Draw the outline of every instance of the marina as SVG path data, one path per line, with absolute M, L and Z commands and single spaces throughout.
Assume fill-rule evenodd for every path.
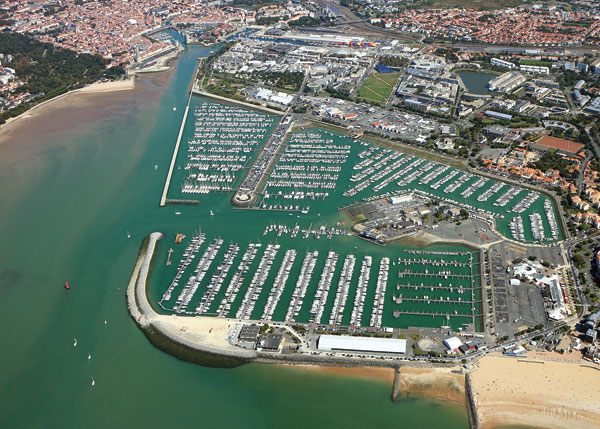
M 175 298 L 170 301 L 166 292 L 161 304 L 166 310 L 181 314 L 201 314 L 255 321 L 262 323 L 269 321 L 322 324 L 332 326 L 366 327 L 453 326 L 479 326 L 480 306 L 479 266 L 477 253 L 457 251 L 432 251 L 418 255 L 407 250 L 398 250 L 402 254 L 392 263 L 390 257 L 369 255 L 359 256 L 353 252 L 345 254 L 330 250 L 325 255 L 317 250 L 306 250 L 301 260 L 297 256 L 301 249 L 289 248 L 282 253 L 282 245 L 275 243 L 251 243 L 240 257 L 238 244 L 231 243 L 225 252 L 219 252 L 224 240 L 215 239 L 198 252 L 200 237 L 194 239 L 195 246 L 185 249 L 180 266 L 190 271 L 188 280 L 183 282 L 179 273 L 167 292 Z M 190 267 L 189 260 L 195 255 L 198 262 Z M 404 320 L 402 311 L 415 316 Z M 389 283 L 392 278 L 397 279 L 392 287 Z M 451 323 L 446 316 L 456 317 Z M 391 295 L 387 295 L 389 288 L 395 292 Z M 209 276 L 211 264 L 214 270 Z
M 191 104 L 194 114 L 190 114 L 184 135 L 189 141 L 187 155 L 180 150 L 174 175 L 180 179 L 181 187 L 176 188 L 177 179 L 171 183 L 170 198 L 181 198 L 186 195 L 232 192 L 236 208 L 261 212 L 288 214 L 298 216 L 321 214 L 326 201 L 334 201 L 336 207 L 344 208 L 366 201 L 393 196 L 408 189 L 424 197 L 464 208 L 493 224 L 496 230 L 507 237 L 523 242 L 536 243 L 540 241 L 533 235 L 530 213 L 541 213 L 544 230 L 556 232 L 543 239 L 545 243 L 560 241 L 563 235 L 556 221 L 555 209 L 548 197 L 540 193 L 473 174 L 435 161 L 423 159 L 413 155 L 377 146 L 364 141 L 354 141 L 345 135 L 319 128 L 311 128 L 292 131 L 292 116 L 279 118 L 233 106 L 223 105 L 194 96 Z M 523 216 L 523 235 L 513 236 L 510 225 L 515 213 Z M 226 122 L 229 128 L 222 132 L 216 131 Z M 344 189 L 339 189 L 341 183 L 348 183 Z M 256 132 L 248 133 L 244 131 L 255 128 Z M 557 224 L 553 230 L 551 223 Z
M 300 404 L 296 391 L 304 392 L 302 404 L 314 418 L 309 424 L 339 425 L 339 417 L 332 415 L 318 417 L 321 405 L 342 410 L 350 397 L 363 403 L 363 409 L 347 414 L 347 418 L 361 425 L 373 423 L 373 409 L 378 409 L 378 423 L 385 425 L 409 417 L 423 424 L 422 415 L 438 413 L 424 424 L 463 427 L 467 418 L 462 408 L 428 400 L 389 402 L 389 384 L 348 377 L 340 378 L 345 393 L 326 375 L 271 365 L 248 365 L 226 371 L 183 362 L 153 347 L 128 314 L 124 304 L 124 293 L 144 237 L 159 227 L 166 237 L 159 242 L 147 290 L 151 305 L 170 320 L 187 324 L 187 312 L 174 318 L 157 304 L 175 276 L 183 254 L 201 224 L 205 240 L 167 303 L 173 304 L 205 249 L 220 235 L 224 243 L 186 310 L 193 311 L 198 305 L 231 244 L 240 247 L 226 279 L 206 312 L 213 315 L 249 242 L 257 243 L 266 223 L 291 222 L 265 212 L 231 211 L 226 193 L 186 194 L 185 198 L 198 198 L 202 204 L 159 207 L 159 200 L 187 99 L 185 94 L 194 73 L 198 52 L 210 52 L 194 45 L 184 51 L 169 73 L 137 77 L 135 90 L 85 96 L 67 95 L 61 103 L 74 105 L 56 109 L 49 116 L 42 110 L 30 119 L 33 129 L 45 130 L 3 145 L 2 171 L 20 180 L 2 180 L 2 236 L 7 244 L 1 264 L 8 285 L 3 298 L 5 320 L 22 320 L 24 310 L 18 303 L 27 300 L 31 321 L 16 324 L 17 333 L 9 335 L 5 363 L 11 370 L 6 381 L 11 393 L 4 402 L 3 419 L 6 427 L 80 427 L 83 421 L 118 427 L 131 420 L 131 398 L 136 392 L 177 391 L 179 395 L 149 395 L 144 401 L 148 409 L 158 411 L 138 415 L 133 425 L 151 427 L 168 425 L 173 416 L 157 410 L 172 409 L 181 417 L 196 419 L 199 411 L 206 426 L 247 427 L 277 426 Z M 281 406 L 266 417 L 253 413 L 256 401 L 265 402 L 279 397 Z M 184 163 L 175 166 L 170 196 L 180 198 Z M 40 238 L 33 253 L 18 248 L 27 246 L 23 230 Z M 294 248 L 282 238 L 276 266 L 271 269 L 271 277 L 275 276 L 285 249 Z M 47 398 L 57 398 L 39 412 L 31 412 L 30 403 L 48 403 Z M 237 413 L 223 411 L 232 401 L 240 407 Z M 228 392 L 228 402 L 217 398 L 217 391 Z M 188 129 L 179 153 L 185 157 Z M 173 242 L 177 233 L 185 234 L 180 243 Z M 327 248 L 334 242 L 321 240 L 319 244 Z M 68 281 L 72 289 L 67 293 L 62 285 Z M 170 247 L 172 265 L 166 265 Z M 125 386 L 115 380 L 131 380 Z M 337 201 L 330 199 L 333 211 Z M 333 226 L 337 219 L 326 219 Z
M 481 330 L 482 316 L 479 253 L 454 246 L 429 248 L 424 252 L 398 244 L 385 253 L 365 243 L 358 251 L 350 226 L 330 207 L 349 207 L 369 200 L 378 207 L 396 195 L 401 202 L 408 191 L 416 206 L 424 206 L 431 200 L 467 209 L 473 215 L 491 222 L 500 233 L 520 242 L 554 242 L 562 237 L 551 201 L 543 194 L 475 175 L 441 163 L 351 139 L 330 130 L 311 128 L 292 131 L 288 116 L 281 119 L 227 105 L 219 114 L 219 104 L 195 98 L 184 136 L 192 129 L 185 157 L 179 156 L 175 176 L 179 175 L 184 190 L 203 191 L 204 230 L 211 230 L 210 234 L 190 233 L 190 242 L 184 237 L 166 257 L 173 265 L 163 265 L 168 285 L 158 298 L 161 307 L 170 312 L 232 318 L 262 323 L 270 321 L 294 324 L 316 324 L 333 327 L 394 328 L 450 326 L 454 329 L 470 326 Z M 416 230 L 417 224 L 399 218 L 378 220 L 374 227 L 390 225 L 408 232 Z M 256 201 L 231 207 L 225 192 L 233 196 L 256 195 Z M 219 134 L 220 120 L 232 126 Z M 237 224 L 239 216 L 247 216 L 252 222 Z M 254 133 L 244 132 L 260 123 L 264 124 Z M 213 228 L 220 224 L 228 224 L 228 228 Z M 180 196 L 172 184 L 174 196 Z
M 182 144 L 176 159 L 176 168 L 173 172 L 174 177 L 169 192 L 169 198 L 196 198 L 200 195 L 233 191 L 245 169 L 249 168 L 264 141 L 271 133 L 278 121 L 277 117 L 231 105 L 220 104 L 197 97 L 193 95 L 190 100 L 190 110 L 182 138 L 187 144 Z

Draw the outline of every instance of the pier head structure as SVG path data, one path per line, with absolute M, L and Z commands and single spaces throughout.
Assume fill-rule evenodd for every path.
M 238 207 L 249 207 L 257 202 L 261 186 L 268 177 L 270 170 L 276 161 L 279 154 L 283 148 L 291 132 L 293 125 L 293 115 L 285 115 L 272 132 L 270 137 L 263 146 L 231 200 L 232 205 Z

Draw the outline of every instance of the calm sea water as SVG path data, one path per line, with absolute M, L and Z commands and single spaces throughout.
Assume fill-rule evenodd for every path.
M 488 73 L 483 72 L 461 71 L 457 73 L 461 78 L 468 89 L 471 93 L 484 95 L 489 94 L 489 90 L 487 89 L 487 85 L 496 75 Z
M 413 399 L 390 403 L 391 385 L 346 377 L 308 373 L 293 369 L 254 364 L 230 370 L 211 369 L 184 363 L 154 348 L 128 316 L 124 293 L 142 238 L 154 230 L 175 230 L 179 222 L 194 223 L 194 216 L 207 207 L 186 207 L 182 216 L 173 216 L 173 207 L 157 207 L 197 55 L 207 55 L 207 49 L 193 48 L 185 52 L 169 85 L 159 99 L 132 100 L 97 119 L 48 134 L 41 130 L 38 138 L 10 142 L 0 148 L 0 321 L 4 327 L 0 365 L 0 427 L 80 428 L 85 427 L 154 427 L 181 424 L 211 427 L 427 427 L 462 428 L 468 426 L 464 408 L 428 400 Z M 62 287 L 69 280 L 73 290 L 66 292 Z

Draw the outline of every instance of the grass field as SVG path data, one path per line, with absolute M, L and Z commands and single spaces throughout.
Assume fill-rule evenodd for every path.
M 368 101 L 371 101 L 379 103 L 385 103 L 388 99 L 397 81 L 401 74 L 400 72 L 395 72 L 393 73 L 374 73 L 367 78 L 359 90 L 359 96 Z
M 538 66 L 542 66 L 551 67 L 552 65 L 552 63 L 548 61 L 532 60 L 521 59 L 520 62 L 520 64 L 527 65 Z

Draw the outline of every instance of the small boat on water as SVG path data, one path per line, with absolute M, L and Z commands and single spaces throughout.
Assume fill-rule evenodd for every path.
M 69 281 L 66 281 L 64 286 L 66 290 L 70 290 L 70 286 L 68 282 Z
M 176 107 L 173 107 L 172 111 L 175 112 L 176 111 Z
M 130 238 L 131 236 L 129 232 L 127 232 L 127 238 Z
M 92 359 L 91 358 L 91 354 L 88 354 L 88 360 Z
M 105 318 L 104 322 L 105 326 L 107 324 L 107 320 Z
M 95 380 L 92 378 L 91 386 L 95 386 Z
M 210 216 L 214 216 L 214 213 L 211 208 L 210 212 Z
M 76 347 L 77 345 L 77 340 L 78 339 L 74 338 L 74 342 L 73 346 Z
M 154 166 L 155 171 L 156 170 L 158 169 L 158 165 L 156 163 Z
M 176 211 L 175 214 L 175 215 L 179 215 L 182 213 L 180 211 Z

